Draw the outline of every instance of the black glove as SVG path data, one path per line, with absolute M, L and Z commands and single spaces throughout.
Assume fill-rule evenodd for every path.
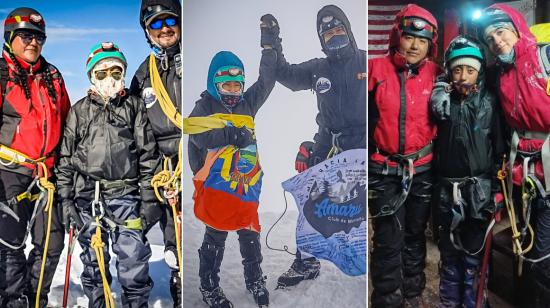
M 163 209 L 162 205 L 157 202 L 144 202 L 142 201 L 140 209 L 140 215 L 143 231 L 145 233 L 155 225 L 160 219 L 163 213 Z
M 261 34 L 261 47 L 266 49 L 267 45 L 279 51 L 281 50 L 281 43 L 282 39 L 279 36 L 280 30 L 278 22 L 274 16 L 270 14 L 266 14 L 261 17 L 261 22 L 260 26 Z
M 313 152 L 313 147 L 314 143 L 310 141 L 305 141 L 301 143 L 298 154 L 297 154 L 295 162 L 295 169 L 300 173 L 306 170 L 310 167 L 311 156 Z
M 83 222 L 73 201 L 69 200 L 63 200 L 62 205 L 63 210 L 63 214 L 62 221 L 63 219 L 63 224 L 68 234 L 71 226 L 76 230 L 80 230 L 84 226 Z
M 234 145 L 239 148 L 244 148 L 253 143 L 254 142 L 254 138 L 253 134 L 250 130 L 245 127 L 240 128 L 231 126 L 225 128 L 226 135 L 229 141 L 228 142 L 229 144 Z

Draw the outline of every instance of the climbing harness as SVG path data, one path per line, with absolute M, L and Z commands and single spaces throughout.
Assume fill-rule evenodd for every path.
M 22 242 L 18 245 L 13 245 L 0 238 L 0 243 L 12 249 L 17 250 L 23 247 L 32 228 L 38 212 L 42 210 L 48 214 L 46 232 L 38 285 L 36 292 L 36 298 L 35 307 L 39 308 L 39 301 L 44 275 L 51 230 L 52 210 L 54 198 L 55 185 L 47 179 L 49 178 L 48 169 L 44 163 L 46 156 L 35 160 L 20 152 L 0 144 L 0 163 L 5 166 L 9 166 L 13 164 L 21 165 L 35 170 L 36 176 L 29 186 L 26 191 L 8 200 L 7 203 L 0 202 L 0 211 L 12 216 L 16 221 L 20 221 L 19 216 L 11 209 L 9 205 L 18 206 L 20 202 L 26 198 L 31 202 L 35 201 L 33 212 L 27 226 Z M 40 192 L 38 195 L 30 193 L 36 184 Z
M 471 185 L 476 185 L 475 191 L 479 193 L 480 200 L 487 200 L 485 199 L 491 196 L 485 196 L 481 187 L 480 180 L 485 180 L 478 177 L 467 177 L 463 178 L 442 178 L 442 181 L 452 185 L 452 193 L 453 205 L 451 209 L 452 214 L 452 218 L 449 235 L 451 243 L 456 249 L 464 252 L 470 255 L 476 255 L 483 251 L 488 238 L 496 221 L 494 217 L 491 220 L 485 232 L 483 241 L 479 249 L 472 251 L 465 248 L 462 243 L 460 236 L 454 232 L 459 228 L 459 225 L 465 220 L 467 203 L 462 196 L 461 189 L 465 188 Z
M 390 170 L 388 161 L 397 162 L 396 175 L 402 175 L 401 184 L 401 193 L 391 198 L 388 203 L 382 206 L 379 213 L 373 216 L 370 216 L 369 219 L 391 215 L 398 211 L 399 209 L 405 201 L 410 191 L 415 171 L 414 165 L 414 161 L 422 158 L 432 153 L 433 148 L 433 144 L 429 143 L 418 151 L 410 154 L 395 154 L 386 156 L 382 172 L 381 175 L 388 175 Z M 369 196 L 375 196 L 374 192 L 369 192 Z M 375 150 L 380 153 L 379 149 Z
M 163 203 L 166 200 L 172 211 L 175 229 L 177 255 L 180 274 L 183 275 L 182 260 L 182 252 L 180 240 L 182 213 L 179 203 L 178 193 L 182 191 L 182 183 L 181 179 L 182 171 L 182 144 L 181 139 L 178 145 L 178 154 L 176 166 L 172 168 L 172 157 L 164 157 L 163 170 L 156 174 L 153 178 L 151 182 L 158 200 Z M 151 53 L 149 59 L 149 73 L 153 89 L 157 95 L 158 102 L 163 112 L 166 116 L 175 126 L 181 130 L 183 126 L 183 118 L 170 98 L 158 72 L 155 55 Z M 163 60 L 161 63 L 163 70 L 168 70 L 167 57 L 165 57 L 166 61 L 166 69 Z M 164 189 L 163 195 L 160 194 L 160 188 Z M 175 58 L 177 62 L 179 58 Z
M 105 213 L 103 203 L 100 199 L 100 182 L 96 180 L 95 185 L 95 190 L 94 199 L 92 202 L 92 217 L 94 217 L 95 221 L 92 225 L 96 225 L 96 230 L 94 234 L 91 239 L 91 246 L 94 250 L 98 264 L 99 269 L 102 281 L 106 308 L 114 308 L 115 306 L 114 301 L 106 274 L 104 251 L 105 244 L 102 239 L 101 231 L 102 227 L 100 221 L 103 217 Z

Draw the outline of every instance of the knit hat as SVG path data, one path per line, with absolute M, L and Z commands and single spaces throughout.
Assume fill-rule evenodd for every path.
M 455 60 L 451 61 L 449 65 L 450 70 L 452 70 L 456 67 L 458 66 L 465 65 L 469 66 L 473 68 L 477 71 L 479 71 L 481 67 L 481 62 L 477 59 L 473 57 L 460 57 Z
M 508 30 L 516 34 L 517 37 L 517 32 L 512 22 L 498 22 L 487 26 L 484 31 L 484 38 L 490 35 L 492 32 L 497 30 L 498 29 L 503 28 Z
M 125 57 L 117 45 L 112 42 L 103 42 L 95 45 L 91 48 L 86 64 L 86 70 L 89 78 L 91 75 L 92 70 L 96 64 L 100 61 L 104 59 L 111 58 L 119 61 L 123 66 L 124 71 L 127 66 L 127 62 Z

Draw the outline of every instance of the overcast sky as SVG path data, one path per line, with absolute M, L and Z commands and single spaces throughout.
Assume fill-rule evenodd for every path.
M 206 89 L 206 79 L 208 67 L 214 54 L 221 50 L 233 51 L 244 63 L 246 74 L 245 88 L 253 83 L 258 77 L 259 60 L 261 56 L 259 20 L 263 14 L 271 13 L 279 20 L 285 55 L 290 63 L 299 63 L 317 57 L 324 57 L 316 32 L 316 14 L 324 5 L 334 4 L 340 7 L 347 15 L 359 47 L 366 50 L 366 0 L 340 0 L 336 1 L 314 0 L 290 0 L 268 1 L 250 0 L 228 1 L 208 0 L 186 1 L 183 6 L 183 58 L 184 74 L 183 81 L 184 117 L 190 113 L 201 92 Z M 296 174 L 294 170 L 294 161 L 300 142 L 312 139 L 317 127 L 314 119 L 317 112 L 316 97 L 312 91 L 292 92 L 278 83 L 266 103 L 258 113 L 255 123 L 261 164 L 265 172 L 260 204 L 260 211 L 282 212 L 284 206 L 283 191 L 279 183 Z M 191 204 L 192 188 L 191 173 L 186 160 L 184 160 L 184 204 Z M 289 194 L 289 208 L 295 210 L 294 202 Z

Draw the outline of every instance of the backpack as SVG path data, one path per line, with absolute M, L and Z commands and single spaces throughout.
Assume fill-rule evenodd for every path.
M 550 96 L 550 23 L 544 23 L 542 24 L 533 25 L 530 30 L 537 40 L 538 44 L 537 53 L 538 51 L 539 62 L 545 78 L 547 81 L 546 93 Z
M 6 88 L 9 77 L 8 68 L 6 60 L 4 58 L 0 58 L 0 92 L 1 90 L 0 97 L 0 104 L 3 102 L 4 96 L 6 92 Z

